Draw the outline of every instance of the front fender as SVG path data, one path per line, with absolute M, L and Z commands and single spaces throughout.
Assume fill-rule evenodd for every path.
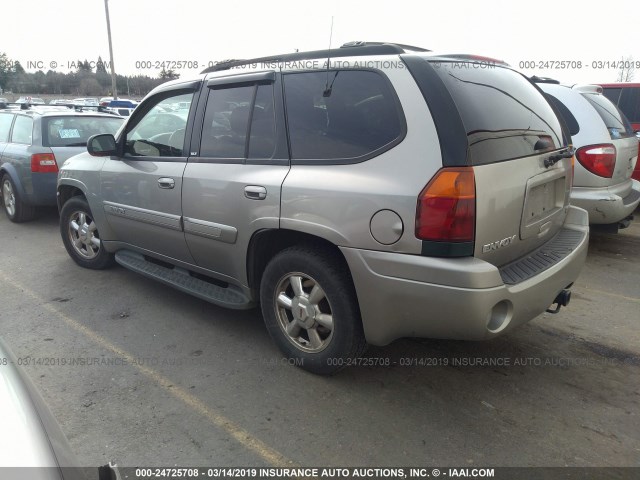
M 65 188 L 72 188 L 77 190 L 86 198 L 100 233 L 100 237 L 104 240 L 112 240 L 116 239 L 111 229 L 104 213 L 101 194 L 100 173 L 107 157 L 94 157 L 86 153 L 82 153 L 67 160 L 59 171 L 57 187 L 58 210 L 62 209 L 64 201 L 69 196 L 61 194 Z

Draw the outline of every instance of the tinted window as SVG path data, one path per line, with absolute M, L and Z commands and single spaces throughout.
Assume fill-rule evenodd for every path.
M 619 105 L 620 96 L 622 89 L 620 88 L 603 88 L 603 94 L 613 103 L 621 108 L 625 114 L 626 115 L 630 118 L 622 107 L 623 106 Z
M 14 143 L 31 144 L 32 138 L 33 122 L 32 118 L 22 115 L 17 115 L 14 125 L 12 133 L 11 141 Z
M 601 94 L 584 94 L 583 95 L 595 109 L 604 122 L 612 139 L 624 138 L 629 137 L 634 135 L 632 128 L 625 116 L 614 104 Z
M 557 110 L 566 124 L 568 129 L 571 136 L 575 135 L 579 132 L 580 128 L 577 120 L 568 108 L 558 99 L 554 96 L 550 94 L 546 93 L 547 98 L 549 101 Z
M 247 129 L 256 86 L 252 85 L 233 88 L 215 89 L 210 89 L 208 96 L 201 142 L 200 157 L 223 158 L 245 158 Z
M 469 145 L 469 157 L 472 164 L 483 164 L 513 159 L 540 153 L 534 146 L 548 145 L 548 149 L 559 148 L 564 144 L 560 123 L 553 110 L 544 97 L 525 77 L 511 70 L 496 66 L 485 66 L 476 69 L 473 65 L 460 62 L 434 62 L 435 70 L 446 85 L 457 107 L 466 131 Z
M 126 140 L 125 151 L 128 155 L 141 156 L 179 157 L 183 154 L 186 125 L 193 97 L 193 93 L 185 93 L 169 96 L 163 95 L 158 97 L 156 103 L 135 125 L 127 134 Z
M 275 139 L 275 117 L 273 91 L 273 85 L 260 85 L 257 90 L 251 123 L 248 158 L 263 159 L 268 159 L 272 157 L 274 153 L 276 144 Z
M 7 142 L 9 137 L 9 133 L 12 121 L 13 121 L 14 115 L 10 114 L 0 114 L 0 142 Z
M 43 145 L 51 147 L 72 146 L 85 146 L 89 137 L 96 134 L 107 133 L 114 135 L 122 123 L 123 119 L 116 117 L 66 116 L 59 117 L 44 117 L 42 121 L 43 123 Z
M 292 158 L 297 159 L 355 159 L 380 150 L 400 137 L 403 130 L 403 122 L 394 93 L 385 78 L 378 73 L 366 71 L 332 71 L 326 72 L 300 73 L 285 75 L 285 97 Z M 327 84 L 331 87 L 330 94 L 326 96 Z
M 618 102 L 614 102 L 622 111 L 627 118 L 633 122 L 640 122 L 640 88 L 623 88 Z

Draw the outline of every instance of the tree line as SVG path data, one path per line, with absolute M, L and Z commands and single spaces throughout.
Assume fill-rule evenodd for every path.
M 87 59 L 73 62 L 77 70 L 67 73 L 63 73 L 53 70 L 44 71 L 40 70 L 32 73 L 26 72 L 20 62 L 11 60 L 5 53 L 0 53 L 0 91 L 16 94 L 42 94 L 88 96 L 107 96 L 112 95 L 112 88 L 111 77 L 101 56 L 95 63 L 95 69 Z M 163 69 L 157 78 L 146 75 L 138 75 L 132 76 L 116 75 L 116 86 L 119 97 L 131 96 L 136 97 L 142 97 L 158 85 L 167 81 L 179 78 L 179 75 L 172 70 Z

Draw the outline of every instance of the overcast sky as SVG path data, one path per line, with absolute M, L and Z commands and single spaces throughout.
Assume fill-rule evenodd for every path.
M 610 62 L 630 57 L 640 61 L 638 34 L 637 1 L 619 0 L 611 4 L 574 1 L 542 0 L 525 3 L 496 0 L 453 0 L 438 2 L 393 0 L 343 1 L 328 0 L 315 2 L 279 0 L 263 1 L 232 0 L 220 1 L 181 0 L 166 2 L 158 0 L 109 0 L 116 73 L 132 75 L 140 73 L 156 76 L 160 70 L 143 68 L 149 65 L 141 62 L 180 61 L 198 62 L 198 68 L 178 70 L 183 78 L 198 72 L 210 61 L 234 58 L 249 58 L 299 50 L 326 49 L 329 45 L 332 16 L 333 20 L 332 47 L 354 40 L 387 41 L 420 46 L 443 53 L 470 53 L 503 59 L 524 73 L 551 76 L 569 84 L 615 81 L 617 72 L 614 68 L 594 69 L 594 62 Z M 104 6 L 104 0 L 3 0 L 3 21 L 0 30 L 0 50 L 13 60 L 19 60 L 28 71 L 35 71 L 34 65 L 65 72 L 69 63 L 81 59 L 96 60 L 99 55 L 106 61 L 109 57 Z M 574 62 L 573 68 L 547 70 L 522 68 L 521 62 L 545 62 L 562 60 Z M 640 68 L 634 78 L 640 82 Z

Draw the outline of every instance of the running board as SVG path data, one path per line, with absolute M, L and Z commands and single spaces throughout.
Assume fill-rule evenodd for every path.
M 225 288 L 199 279 L 189 275 L 188 271 L 179 267 L 169 268 L 146 260 L 142 255 L 126 250 L 121 250 L 114 255 L 117 263 L 126 268 L 209 302 L 224 307 L 234 309 L 248 309 L 254 306 L 248 297 L 238 288 L 231 285 Z

